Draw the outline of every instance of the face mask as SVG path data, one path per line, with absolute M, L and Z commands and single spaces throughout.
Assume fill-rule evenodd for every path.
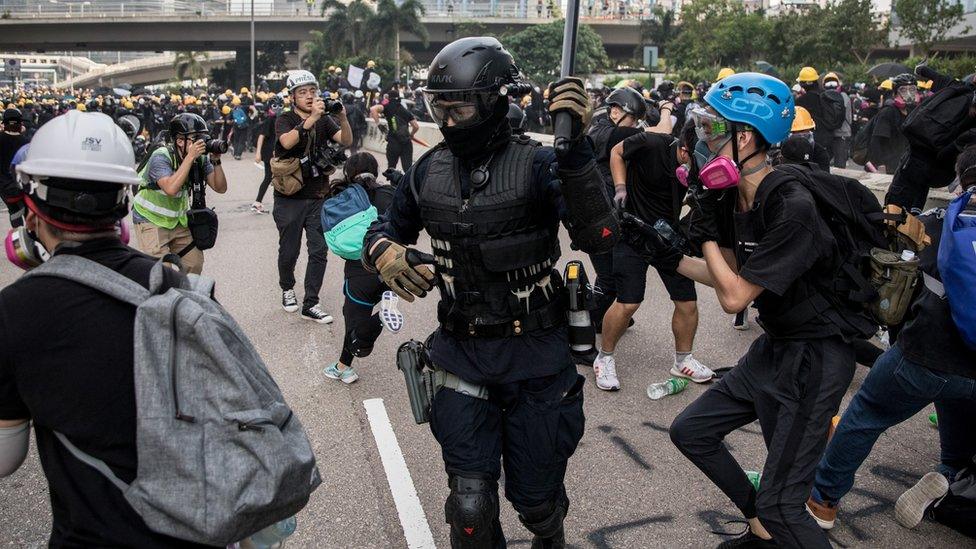
M 26 271 L 35 268 L 49 259 L 49 255 L 33 233 L 22 226 L 10 229 L 5 239 L 4 246 L 8 260 L 16 266 Z
M 494 112 L 486 119 L 472 126 L 458 127 L 441 126 L 440 130 L 449 149 L 455 156 L 463 160 L 470 160 L 485 156 L 501 144 L 509 140 L 512 130 L 505 117 L 508 111 L 507 104 L 502 101 L 498 101 Z
M 717 155 L 703 166 L 699 172 L 699 178 L 704 188 L 712 190 L 719 190 L 726 189 L 737 186 L 740 178 L 739 171 L 732 160 L 725 156 Z
M 685 187 L 689 187 L 689 177 L 690 172 L 689 168 L 687 164 L 682 164 L 675 169 L 675 174 L 679 182 Z

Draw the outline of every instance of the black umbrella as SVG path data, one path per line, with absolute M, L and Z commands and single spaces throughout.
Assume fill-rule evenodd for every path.
M 877 78 L 882 79 L 892 78 L 901 74 L 914 72 L 904 64 L 891 62 L 887 62 L 876 65 L 870 69 L 869 68 L 868 74 Z
M 151 94 L 151 91 L 144 87 L 137 87 L 139 88 L 132 89 L 131 92 L 132 95 L 146 95 Z
M 782 80 L 782 78 L 778 71 L 774 66 L 767 62 L 763 61 L 756 61 L 755 66 L 758 72 L 777 78 Z

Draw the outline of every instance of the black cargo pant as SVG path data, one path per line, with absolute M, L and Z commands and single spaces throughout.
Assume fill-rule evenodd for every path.
M 278 266 L 280 287 L 283 291 L 293 289 L 296 282 L 294 272 L 300 252 L 303 231 L 305 233 L 308 256 L 308 263 L 305 274 L 303 308 L 309 308 L 319 304 L 319 292 L 322 286 L 326 269 L 328 248 L 324 236 L 321 223 L 321 210 L 324 199 L 311 199 L 289 198 L 276 195 L 274 199 L 273 217 L 279 233 Z
M 556 375 L 488 387 L 490 396 L 485 400 L 465 395 L 448 388 L 441 388 L 432 400 L 430 428 L 441 447 L 447 473 L 468 478 L 481 478 L 497 486 L 503 462 L 506 477 L 505 496 L 519 513 L 556 501 L 569 502 L 563 485 L 568 461 L 583 435 L 585 420 L 583 410 L 583 377 L 577 374 L 575 366 L 571 365 Z M 493 539 L 495 547 L 505 547 L 504 538 L 496 516 Z
M 390 134 L 387 141 L 386 154 L 387 164 L 388 168 L 392 169 L 396 168 L 398 160 L 401 164 L 401 170 L 405 171 L 413 164 L 413 144 L 409 137 L 405 139 Z
M 855 366 L 853 348 L 839 337 L 802 340 L 774 340 L 764 333 L 752 345 L 739 364 L 684 410 L 673 422 L 669 433 L 676 447 L 726 494 L 747 518 L 758 518 L 780 547 L 811 549 L 831 547 L 826 535 L 806 511 L 805 504 L 810 494 L 817 466 L 825 446 L 830 419 L 835 415 L 852 378 Z M 722 440 L 728 433 L 757 419 L 760 425 L 768 452 L 758 494 Z

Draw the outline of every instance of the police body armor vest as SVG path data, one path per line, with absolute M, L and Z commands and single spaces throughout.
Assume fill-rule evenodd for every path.
M 559 257 L 558 227 L 547 227 L 538 212 L 540 208 L 552 208 L 532 195 L 533 162 L 539 143 L 522 136 L 516 137 L 489 162 L 489 180 L 481 189 L 471 185 L 470 197 L 462 197 L 459 160 L 445 147 L 432 151 L 425 180 L 418 197 L 424 227 L 431 237 L 433 253 L 437 261 L 438 282 L 442 297 L 438 312 L 442 325 L 447 319 L 460 320 L 476 326 L 487 326 L 507 323 L 554 304 L 561 305 L 562 280 L 552 268 Z

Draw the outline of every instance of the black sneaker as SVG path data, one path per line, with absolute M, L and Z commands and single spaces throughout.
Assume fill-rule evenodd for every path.
M 293 289 L 289 289 L 282 292 L 282 305 L 283 309 L 287 312 L 296 312 L 299 308 L 295 292 Z
M 748 528 L 745 533 L 738 537 L 726 541 L 718 545 L 716 549 L 730 549 L 734 548 L 741 549 L 777 549 L 779 546 L 775 541 L 762 539 L 751 532 Z
M 325 312 L 317 305 L 311 307 L 303 308 L 301 312 L 301 318 L 312 321 L 323 324 L 333 323 L 333 317 L 329 314 Z

